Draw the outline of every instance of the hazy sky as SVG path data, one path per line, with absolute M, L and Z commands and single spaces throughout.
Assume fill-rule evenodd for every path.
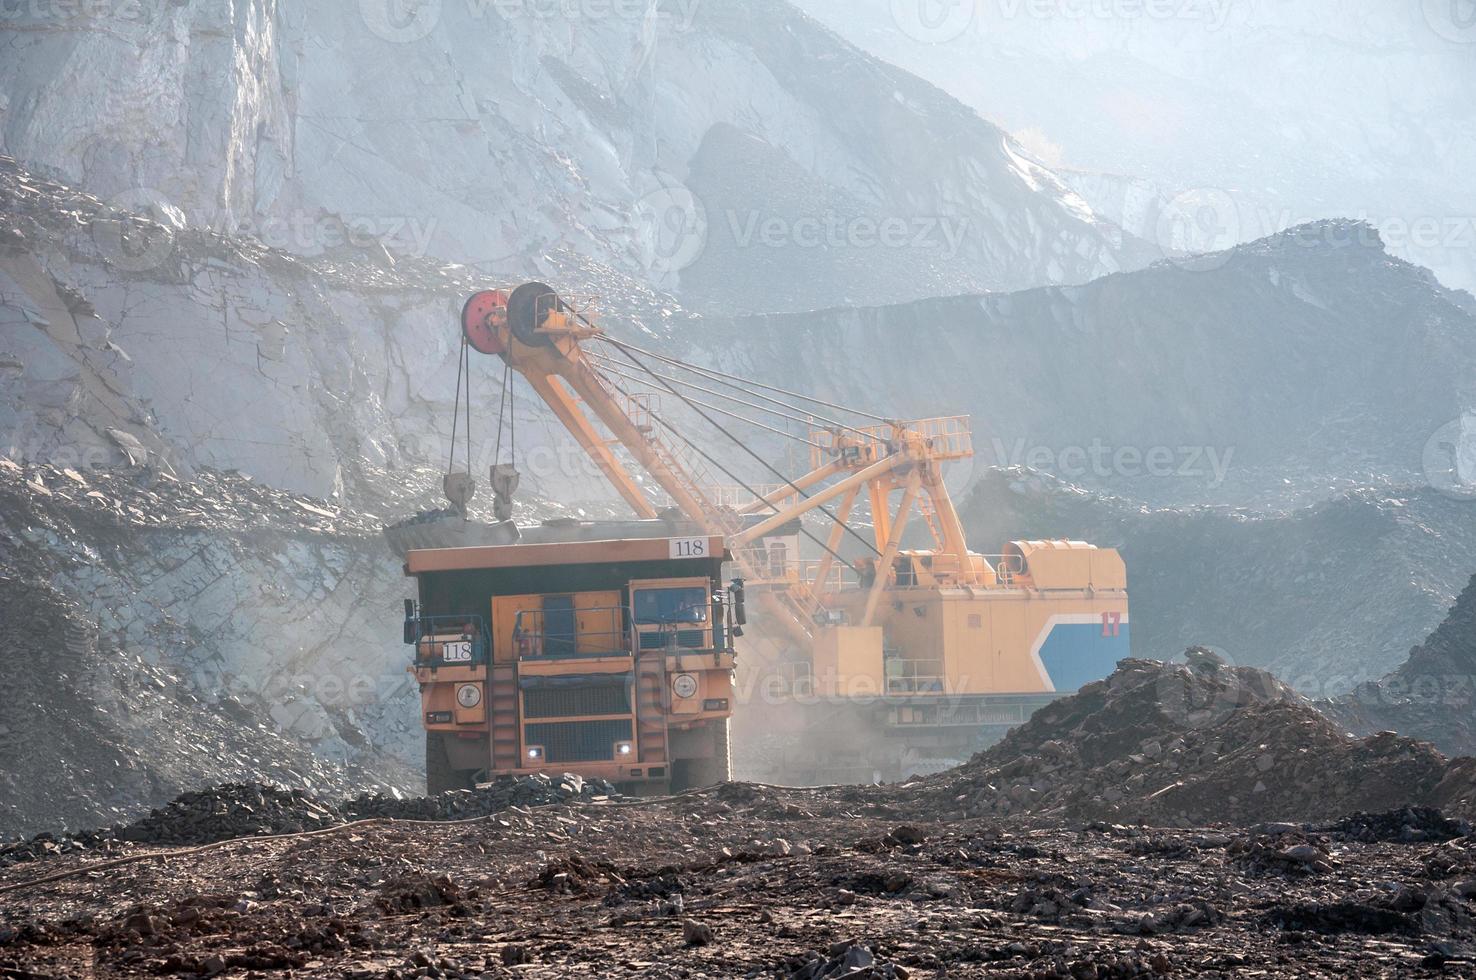
M 1235 212 L 1222 217 L 1243 241 L 1314 217 L 1362 217 L 1380 227 L 1394 252 L 1414 255 L 1450 283 L 1476 289 L 1476 107 L 1476 0 L 1415 0 L 1371 3 L 1364 0 L 796 0 L 798 5 L 860 46 L 941 86 L 1014 134 L 1038 157 L 1053 167 L 1133 177 L 1168 199 L 1185 192 L 1235 201 Z

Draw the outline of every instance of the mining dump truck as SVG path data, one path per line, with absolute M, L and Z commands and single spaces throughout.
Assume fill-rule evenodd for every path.
M 410 550 L 405 570 L 418 584 L 418 599 L 407 601 L 403 640 L 414 649 L 413 673 L 420 687 L 428 793 L 468 787 L 499 776 L 569 772 L 607 779 L 629 794 L 667 793 L 729 779 L 729 721 L 733 704 L 734 638 L 744 619 L 741 582 L 724 589 L 721 570 L 729 555 L 721 538 L 654 521 L 620 523 L 603 532 L 597 524 L 524 529 L 518 544 Z

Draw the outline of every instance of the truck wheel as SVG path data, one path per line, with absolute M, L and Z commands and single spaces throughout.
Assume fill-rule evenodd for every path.
M 713 743 L 713 751 L 711 757 L 673 760 L 671 792 L 676 793 L 729 781 L 731 777 L 729 719 L 724 719 L 709 726 Z
M 476 770 L 460 770 L 451 767 L 444 743 L 444 733 L 430 731 L 426 732 L 426 774 L 427 794 L 432 796 L 452 790 L 475 788 Z

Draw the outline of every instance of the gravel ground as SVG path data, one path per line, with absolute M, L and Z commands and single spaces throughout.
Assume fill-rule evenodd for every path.
M 602 801 L 523 808 L 458 823 L 365 822 L 294 837 L 145 852 L 153 856 L 113 866 L 68 855 L 0 871 L 0 970 L 5 976 L 276 975 L 383 977 L 529 976 L 1042 977 L 1469 975 L 1476 966 L 1476 837 L 1404 842 L 1378 830 L 1408 821 L 1408 814 L 1365 816 L 1341 829 L 1291 825 L 1174 829 L 1097 824 L 1057 828 L 999 819 L 933 820 L 921 794 L 886 788 L 783 789 L 751 784 L 733 785 L 656 801 Z

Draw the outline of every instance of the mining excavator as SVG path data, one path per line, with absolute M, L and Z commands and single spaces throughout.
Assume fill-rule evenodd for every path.
M 472 351 L 502 359 L 505 400 L 515 373 L 539 396 L 635 515 L 618 525 L 558 521 L 519 531 L 509 521 L 517 470 L 499 458 L 491 473 L 498 523 L 406 551 L 406 569 L 420 581 L 420 599 L 407 610 L 406 640 L 415 644 L 428 738 L 428 768 L 456 773 L 449 785 L 486 775 L 561 767 L 669 789 L 727 777 L 728 717 L 736 700 L 756 734 L 775 743 L 765 770 L 793 781 L 884 780 L 962 758 L 1026 719 L 1038 706 L 1107 675 L 1130 650 L 1126 571 L 1118 551 L 1068 539 L 1015 540 L 993 555 L 971 552 L 942 468 L 973 453 L 968 417 L 897 419 L 851 408 L 641 348 L 604 330 L 594 300 L 562 296 L 542 282 L 472 294 L 462 312 L 462 375 L 470 398 Z M 791 477 L 750 434 L 799 442 L 806 464 Z M 445 489 L 463 529 L 473 481 L 469 472 L 448 474 Z M 458 652 L 491 645 L 476 676 L 439 656 L 449 642 Z M 552 725 L 562 725 L 557 759 L 548 744 Z M 490 708 L 468 684 L 494 689 Z M 583 661 L 549 657 L 550 644 Z

